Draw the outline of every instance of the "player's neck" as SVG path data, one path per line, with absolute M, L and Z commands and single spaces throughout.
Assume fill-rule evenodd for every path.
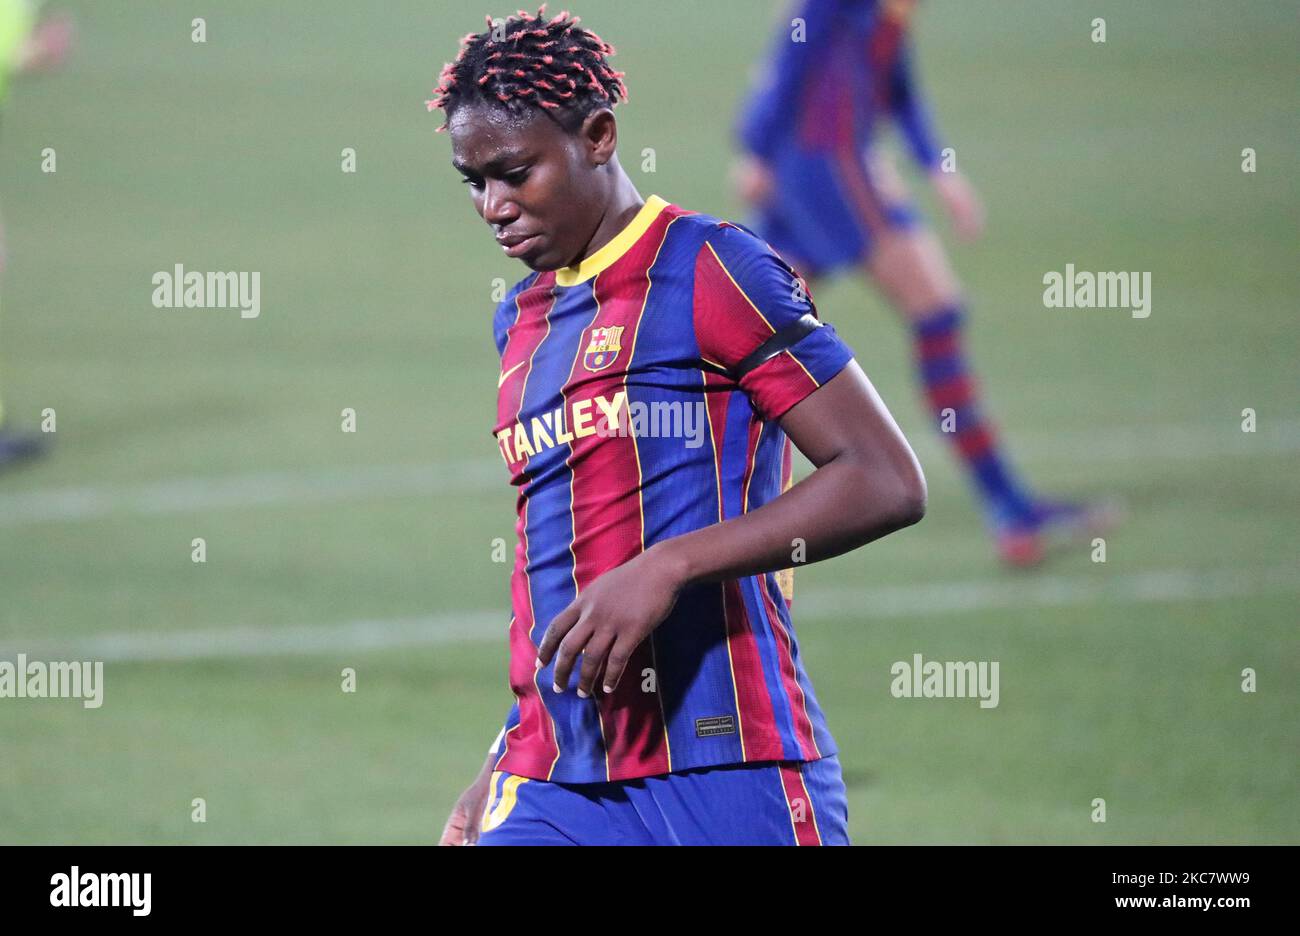
M 602 218 L 586 247 L 574 261 L 574 265 L 589 257 L 608 243 L 632 222 L 645 202 L 614 156 L 608 166 L 615 176 L 611 194 L 606 203 Z

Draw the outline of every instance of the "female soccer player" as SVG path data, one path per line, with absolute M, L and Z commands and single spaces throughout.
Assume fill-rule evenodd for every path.
M 935 133 L 911 73 L 905 33 L 916 0 L 800 0 L 789 21 L 783 23 L 762 78 L 744 108 L 738 134 L 745 156 L 737 171 L 742 196 L 756 208 L 755 230 L 810 280 L 848 269 L 863 269 L 882 294 L 911 324 L 919 379 L 930 410 L 970 477 L 1003 560 L 1018 566 L 1040 562 L 1050 541 L 1064 537 L 1090 537 L 1114 522 L 1113 507 L 1050 502 L 1037 498 L 1013 470 L 981 408 L 962 345 L 966 303 L 939 240 L 912 211 L 901 179 L 873 143 L 883 121 L 891 119 L 905 138 L 915 163 L 926 173 L 960 237 L 977 238 L 984 225 L 983 209 L 973 189 L 957 171 L 945 171 Z
M 847 843 L 845 794 L 835 747 L 804 669 L 777 571 L 835 556 L 919 521 L 927 496 L 921 468 L 886 408 L 832 327 L 820 322 L 793 272 L 761 241 L 737 226 L 639 194 L 617 160 L 615 106 L 627 97 L 621 74 L 607 63 L 612 48 L 566 13 L 549 19 L 522 13 L 465 40 L 456 60 L 445 67 L 430 107 L 444 110 L 455 165 L 502 251 L 532 269 L 496 309 L 493 334 L 501 359 L 495 439 L 519 497 L 508 678 L 516 700 L 492 754 L 453 811 L 441 840 L 449 844 Z M 791 441 L 816 468 L 787 490 Z

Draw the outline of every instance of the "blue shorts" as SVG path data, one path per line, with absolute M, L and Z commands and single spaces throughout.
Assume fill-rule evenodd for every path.
M 886 230 L 907 228 L 916 224 L 920 218 L 902 193 L 891 193 L 870 164 L 870 157 L 855 152 L 811 151 L 792 144 L 773 157 L 774 190 L 767 204 L 760 207 L 748 226 L 771 246 L 800 274 L 811 278 L 826 275 L 848 266 L 860 266 L 870 255 L 874 243 Z
M 809 762 L 771 762 L 727 765 L 618 782 L 565 784 L 524 778 L 503 772 L 494 772 L 478 844 L 484 845 L 848 845 L 846 793 L 837 756 L 833 755 Z

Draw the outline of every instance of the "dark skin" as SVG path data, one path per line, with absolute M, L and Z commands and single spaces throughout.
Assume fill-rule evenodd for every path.
M 712 583 L 789 568 L 801 540 L 803 562 L 813 562 L 839 555 L 919 521 L 925 511 L 926 485 L 919 463 L 891 415 L 856 361 L 780 417 L 779 425 L 816 470 L 770 503 L 738 517 L 661 542 L 594 580 L 549 624 L 538 651 L 538 669 L 555 661 L 554 691 L 563 691 L 577 667 L 579 697 L 615 690 L 634 651 L 670 613 L 683 589 L 694 584 Z M 537 271 L 576 264 L 605 244 L 633 218 L 643 202 L 616 160 L 617 127 L 611 110 L 592 113 L 576 134 L 568 134 L 544 114 L 522 118 L 484 107 L 458 109 L 450 123 L 455 165 L 469 181 L 476 210 L 507 241 L 536 233 L 518 258 Z M 442 844 L 470 844 L 475 840 L 495 755 L 491 756 L 453 811 L 442 837 Z
M 505 246 L 524 238 L 516 257 L 535 271 L 553 270 L 576 264 L 608 242 L 631 221 L 645 202 L 621 168 L 616 154 L 617 128 L 612 110 L 600 109 L 589 116 L 576 134 L 567 134 L 559 124 L 535 109 L 523 115 L 483 105 L 463 105 L 452 114 L 448 127 L 453 147 L 453 164 L 469 187 L 475 209 Z
M 568 685 L 571 672 L 580 660 L 578 695 L 616 689 L 635 648 L 667 617 L 682 589 L 693 584 L 719 582 L 791 567 L 797 539 L 804 541 L 803 561 L 814 562 L 842 554 L 919 521 L 925 512 L 926 486 L 920 466 L 897 425 L 860 367 L 854 362 L 790 410 L 778 423 L 816 470 L 770 503 L 733 519 L 660 542 L 594 581 L 550 624 L 538 650 L 538 667 L 555 661 L 555 692 Z

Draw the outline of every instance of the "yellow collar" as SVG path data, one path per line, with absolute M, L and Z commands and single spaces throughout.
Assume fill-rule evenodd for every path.
M 563 287 L 575 286 L 592 278 L 610 266 L 626 253 L 648 229 L 668 203 L 657 195 L 651 195 L 630 223 L 606 244 L 576 265 L 562 268 L 556 271 L 556 285 Z

